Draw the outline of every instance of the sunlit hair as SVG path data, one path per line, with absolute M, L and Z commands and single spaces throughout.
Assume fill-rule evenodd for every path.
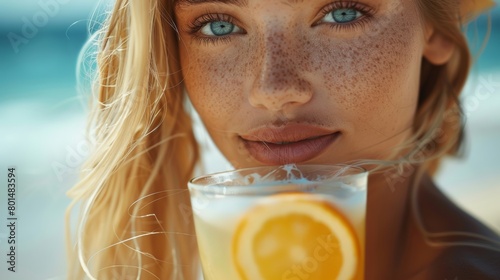
M 199 158 L 198 147 L 193 134 L 192 122 L 185 108 L 178 52 L 178 40 L 173 17 L 173 1 L 137 0 L 117 0 L 114 8 L 100 34 L 95 91 L 92 100 L 88 134 L 93 138 L 93 151 L 83 167 L 80 182 L 68 193 L 75 201 L 68 211 L 68 227 L 69 279 L 95 278 L 101 279 L 195 279 L 198 272 L 198 259 L 189 199 L 186 187 Z M 405 163 L 418 166 L 418 172 L 434 173 L 444 155 L 456 153 L 462 139 L 462 116 L 458 98 L 469 72 L 470 56 L 466 41 L 461 31 L 457 0 L 417 0 L 423 19 L 433 25 L 436 31 L 446 35 L 455 44 L 456 49 L 451 61 L 441 66 L 434 66 L 423 58 L 419 104 L 414 126 L 414 136 L 409 141 L 410 152 L 390 163 L 394 165 Z M 81 201 L 81 213 L 74 233 L 70 232 L 70 212 L 72 207 Z M 414 159 L 415 152 L 424 155 Z
M 418 0 L 423 20 L 434 27 L 435 32 L 445 35 L 455 46 L 455 51 L 448 63 L 438 66 L 434 65 L 423 58 L 422 65 L 418 108 L 414 125 L 415 137 L 423 141 L 418 141 L 420 150 L 428 156 L 433 155 L 432 159 L 421 164 L 431 174 L 435 173 L 444 154 L 454 155 L 458 152 L 463 140 L 463 118 L 462 109 L 459 102 L 459 96 L 467 78 L 471 62 L 470 52 L 465 38 L 458 24 L 461 20 L 457 0 L 450 0 L 432 1 Z
M 193 134 L 191 119 L 184 109 L 184 98 L 178 55 L 176 30 L 173 26 L 173 3 L 169 1 L 135 0 L 118 0 L 103 30 L 97 59 L 98 75 L 95 95 L 92 101 L 89 133 L 94 143 L 94 150 L 83 167 L 81 180 L 68 194 L 76 200 L 84 202 L 74 241 L 68 245 L 70 256 L 69 279 L 83 279 L 85 274 L 97 279 L 193 279 L 198 271 L 195 258 L 197 252 L 192 221 L 187 220 L 186 212 L 190 207 L 189 196 L 185 190 L 188 181 L 198 160 L 198 147 Z

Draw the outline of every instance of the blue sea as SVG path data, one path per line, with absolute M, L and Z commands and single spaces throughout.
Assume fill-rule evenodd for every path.
M 76 62 L 80 50 L 89 36 L 88 19 L 97 0 L 87 1 L 58 1 L 59 9 L 44 19 L 38 1 L 15 1 L 0 0 L 0 221 L 0 259 L 6 259 L 9 232 L 3 224 L 7 221 L 7 204 L 6 179 L 8 167 L 15 167 L 18 179 L 16 212 L 17 222 L 17 272 L 11 274 L 5 261 L 0 262 L 0 279 L 64 279 L 65 254 L 64 247 L 64 210 L 70 201 L 64 193 L 75 183 L 78 167 L 88 154 L 88 144 L 84 136 L 87 97 L 79 95 L 76 86 Z M 500 209 L 496 198 L 500 197 L 500 74 L 500 8 L 495 8 L 489 17 L 482 17 L 468 28 L 469 40 L 474 51 L 480 53 L 463 97 L 468 119 L 467 127 L 468 137 L 464 158 L 449 160 L 437 178 L 445 192 L 464 207 L 493 227 L 500 230 Z M 32 37 L 16 45 L 11 42 L 12 34 L 22 34 L 24 20 L 32 20 L 37 16 L 40 23 L 46 22 L 34 32 Z M 221 163 L 210 172 L 227 168 L 227 164 L 211 143 L 207 143 L 210 148 L 211 161 Z M 480 48 L 489 30 L 488 42 L 485 48 Z

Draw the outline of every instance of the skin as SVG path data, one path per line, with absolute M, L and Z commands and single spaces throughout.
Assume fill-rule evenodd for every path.
M 252 129 L 276 124 L 293 123 L 302 123 L 314 125 L 342 132 L 341 138 L 324 153 L 308 162 L 313 163 L 336 163 L 359 159 L 386 158 L 391 150 L 408 136 L 416 109 L 420 68 L 420 63 L 425 45 L 424 31 L 415 5 L 392 0 L 388 1 L 373 0 L 364 2 L 365 6 L 376 11 L 374 16 L 358 20 L 360 24 L 346 28 L 332 28 L 333 24 L 324 23 L 311 27 L 313 23 L 322 18 L 321 9 L 329 1 L 305 1 L 291 4 L 286 1 L 259 1 L 249 1 L 247 7 L 223 4 L 178 5 L 176 10 L 181 42 L 180 54 L 186 89 L 193 104 L 203 120 L 215 143 L 230 162 L 236 167 L 256 166 L 262 164 L 251 157 L 241 144 L 238 136 Z M 208 43 L 186 32 L 187 26 L 208 11 L 232 15 L 246 34 L 233 34 L 216 43 Z
M 295 123 L 312 125 L 340 132 L 340 137 L 319 155 L 305 163 L 336 163 L 367 159 L 387 159 L 410 134 L 417 106 L 421 61 L 423 57 L 436 64 L 446 64 L 453 52 L 453 45 L 421 20 L 415 1 L 389 0 L 361 0 L 355 2 L 370 11 L 370 15 L 358 19 L 346 27 L 340 28 L 333 23 L 315 24 L 325 16 L 320 10 L 335 0 L 284 1 L 248 0 L 247 6 L 221 3 L 178 4 L 175 8 L 176 23 L 179 29 L 180 57 L 186 91 L 215 143 L 227 159 L 237 168 L 264 164 L 249 155 L 239 136 L 257 128 L 278 126 Z M 374 175 L 370 177 L 368 197 L 366 254 L 368 261 L 364 272 L 372 279 L 393 279 L 396 274 L 401 278 L 428 279 L 422 273 L 432 268 L 442 251 L 428 246 L 409 215 L 409 194 L 411 175 L 404 179 L 394 189 L 388 188 L 384 176 Z M 209 42 L 214 37 L 191 31 L 189 27 L 199 18 L 208 13 L 227 14 L 241 30 Z M 425 197 L 436 189 L 430 180 L 421 185 Z M 444 209 L 453 209 L 453 203 L 441 196 L 439 201 Z

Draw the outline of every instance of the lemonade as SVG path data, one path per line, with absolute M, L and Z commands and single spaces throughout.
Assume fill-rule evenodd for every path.
M 308 176 L 307 167 L 299 166 L 304 175 L 299 177 L 277 174 L 269 175 L 269 169 L 261 170 L 262 174 L 252 177 L 254 170 L 239 171 L 238 177 L 232 172 L 213 175 L 207 182 L 193 181 L 190 185 L 192 203 L 199 250 L 205 280 L 232 280 L 285 279 L 295 280 L 310 279 L 363 279 L 366 194 L 366 172 L 357 174 L 345 174 L 338 176 L 317 176 L 323 171 L 313 168 L 314 176 Z M 338 275 L 330 278 L 324 275 Z M 199 187 L 206 183 L 205 187 Z

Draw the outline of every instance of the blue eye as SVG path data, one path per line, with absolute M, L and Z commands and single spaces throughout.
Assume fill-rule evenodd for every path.
M 228 35 L 235 32 L 239 32 L 241 31 L 239 27 L 227 21 L 214 21 L 208 23 L 204 26 L 202 27 L 200 31 L 203 35 L 210 36 L 223 36 Z
M 341 8 L 339 9 L 335 9 L 327 14 L 325 16 L 322 21 L 325 22 L 329 22 L 338 23 L 342 24 L 351 22 L 356 20 L 363 15 L 361 12 L 356 9 L 352 8 Z

